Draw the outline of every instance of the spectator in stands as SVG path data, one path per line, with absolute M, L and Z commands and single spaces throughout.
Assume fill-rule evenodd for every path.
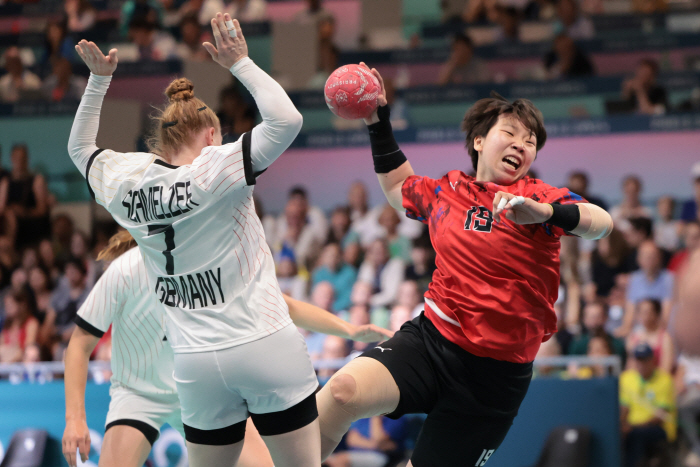
M 310 297 L 310 303 L 329 312 L 333 312 L 334 293 L 334 287 L 330 282 L 324 281 L 318 283 L 313 286 Z M 318 333 L 299 328 L 306 341 L 308 351 L 312 360 L 318 360 L 323 352 L 324 342 L 326 338 L 325 334 Z
M 640 178 L 635 175 L 629 175 L 624 178 L 622 185 L 623 193 L 623 201 L 619 204 L 613 207 L 610 212 L 612 218 L 616 229 L 626 231 L 630 229 L 629 218 L 639 217 L 651 219 L 652 213 L 647 207 L 642 204 L 640 197 L 643 188 Z
M 682 225 L 680 221 L 674 219 L 675 207 L 675 200 L 669 196 L 662 196 L 657 201 L 657 213 L 653 226 L 653 238 L 657 245 L 668 252 L 674 252 L 680 247 L 680 236 Z
M 405 267 L 404 262 L 399 258 L 390 258 L 388 248 L 386 241 L 382 239 L 378 239 L 373 242 L 368 249 L 365 259 L 358 273 L 358 279 L 368 282 L 373 285 L 374 294 L 370 300 L 371 306 L 388 306 L 395 300 L 398 289 L 403 280 Z
M 685 266 L 691 253 L 700 247 L 700 224 L 697 220 L 686 224 L 684 228 L 683 239 L 684 248 L 673 255 L 667 267 L 667 269 L 675 274 L 681 272 Z
M 157 25 L 163 25 L 164 7 L 163 2 L 156 0 L 128 0 L 122 5 L 120 24 L 121 37 L 127 37 L 130 25 L 134 19 L 136 19 Z M 175 25 L 179 22 L 175 20 Z
M 611 348 L 611 353 L 618 355 L 624 364 L 626 357 L 625 343 L 620 339 L 608 334 L 605 330 L 605 325 L 608 320 L 608 307 L 606 303 L 600 300 L 586 304 L 583 310 L 583 324 L 585 331 L 574 339 L 568 350 L 568 354 L 573 355 L 585 355 L 589 353 L 589 343 L 594 335 L 605 336 L 609 341 Z
M 667 93 L 665 89 L 657 83 L 657 79 L 659 71 L 659 65 L 654 59 L 642 59 L 637 67 L 634 76 L 624 81 L 622 87 L 622 98 L 628 101 L 630 108 L 634 109 L 637 113 L 649 115 L 655 115 L 664 114 L 668 109 L 668 102 Z
M 315 89 L 320 90 L 324 89 L 325 83 L 330 75 L 338 66 L 338 61 L 339 51 L 336 46 L 329 42 L 320 43 L 318 60 L 317 71 L 312 78 L 310 78 L 306 85 L 306 89 L 312 90 Z
M 630 352 L 641 343 L 646 343 L 651 347 L 654 353 L 654 358 L 658 366 L 669 373 L 671 373 L 673 369 L 675 361 L 675 353 L 672 340 L 670 335 L 662 325 L 662 306 L 660 301 L 655 299 L 644 299 L 638 303 L 637 309 L 638 319 L 641 326 L 635 327 L 627 338 L 626 347 Z
M 591 335 L 587 346 L 585 355 L 592 358 L 607 357 L 613 355 L 614 351 L 612 341 L 609 335 L 603 331 L 599 330 Z M 606 377 L 610 375 L 608 367 L 602 364 L 597 364 L 582 366 L 575 364 L 571 364 L 567 369 L 567 377 L 574 379 L 585 379 Z
M 404 446 L 406 435 L 407 426 L 405 417 L 394 420 L 383 415 L 358 420 L 352 423 L 348 432 L 346 440 L 347 446 L 350 450 L 349 455 L 351 466 L 378 467 L 393 467 L 404 458 Z
M 71 258 L 76 259 L 81 261 L 86 272 L 86 276 L 85 278 L 87 287 L 91 288 L 99 278 L 102 272 L 101 263 L 99 263 L 91 256 L 89 246 L 89 237 L 83 232 L 77 229 L 73 234 L 71 239 L 70 252 Z
M 438 85 L 455 84 L 465 84 L 484 83 L 490 81 L 491 77 L 488 69 L 485 63 L 481 58 L 474 56 L 474 45 L 471 39 L 468 35 L 460 33 L 454 36 L 451 47 L 451 53 L 447 61 L 442 65 L 437 82 Z
M 361 246 L 366 247 L 375 239 L 381 237 L 381 228 L 378 223 L 378 217 L 376 209 L 370 210 L 368 202 L 368 196 L 365 184 L 361 181 L 356 181 L 351 184 L 348 193 L 348 205 L 351 211 L 352 229 L 359 235 Z
M 536 356 L 536 360 L 541 358 L 554 357 L 558 357 L 562 355 L 561 348 L 556 338 L 551 338 L 541 344 Z M 533 367 L 533 378 L 544 377 L 558 377 L 564 373 L 564 371 L 561 367 L 552 365 L 538 365 Z
M 347 358 L 350 352 L 350 348 L 347 340 L 338 336 L 327 335 L 324 340 L 320 360 L 339 360 Z M 317 371 L 320 386 L 323 386 L 328 381 L 337 370 L 337 368 L 324 368 Z
M 553 28 L 555 33 L 563 33 L 574 40 L 579 40 L 592 39 L 595 35 L 595 31 L 593 23 L 591 19 L 581 14 L 577 0 L 558 0 L 556 4 L 556 9 L 557 19 L 554 24 Z
M 5 317 L 2 330 L 0 334 L 0 363 L 10 363 L 21 362 L 24 358 L 25 349 L 37 343 L 39 324 L 33 313 L 33 299 L 29 291 L 25 287 L 4 296 Z
M 682 206 L 681 215 L 681 221 L 688 222 L 700 220 L 700 162 L 696 162 L 691 169 L 691 176 L 693 180 L 694 195 L 692 199 L 685 201 Z
M 322 6 L 322 0 L 306 0 L 306 8 L 298 12 L 294 20 L 303 24 L 314 23 L 318 25 L 321 21 L 333 18 L 333 14 Z
M 417 282 L 413 280 L 404 280 L 399 287 L 397 294 L 396 305 L 404 306 L 411 310 L 410 319 L 417 317 L 422 312 L 424 307 L 423 300 L 423 294 Z
M 629 225 L 628 230 L 624 231 L 625 238 L 627 243 L 631 249 L 626 261 L 631 271 L 635 271 L 640 268 L 637 259 L 638 255 L 637 253 L 639 248 L 644 242 L 653 240 L 653 223 L 649 217 L 631 217 L 625 225 Z M 667 253 L 662 250 L 663 262 L 664 266 L 667 262 Z
M 168 34 L 159 32 L 155 23 L 149 20 L 134 18 L 129 25 L 128 31 L 129 39 L 137 48 L 136 61 L 162 61 L 175 58 L 175 54 L 176 44 L 173 38 Z
M 290 249 L 283 249 L 275 259 L 277 270 L 277 276 L 281 291 L 295 299 L 302 301 L 306 299 L 307 281 L 306 277 L 300 274 L 298 269 L 297 262 L 294 256 L 294 252 Z
M 636 368 L 627 370 L 620 375 L 620 417 L 624 446 L 625 467 L 638 467 L 642 460 L 652 456 L 656 450 L 674 440 L 676 436 L 676 410 L 674 386 L 671 375 L 656 366 L 652 348 L 644 342 L 634 349 L 633 354 L 636 360 Z
M 416 281 L 419 287 L 421 295 L 427 291 L 429 283 L 431 282 L 433 274 L 436 268 L 435 263 L 435 252 L 427 235 L 422 235 L 412 240 L 411 261 L 406 267 L 405 274 L 405 279 Z
M 50 330 L 46 325 L 46 320 L 51 304 L 51 284 L 45 271 L 39 267 L 35 267 L 30 270 L 28 278 L 28 283 L 36 303 L 36 308 L 35 315 L 41 325 L 39 342 L 47 342 L 50 337 Z
M 291 188 L 285 209 L 285 213 L 276 220 L 275 225 L 271 230 L 273 237 L 269 241 L 276 247 L 272 250 L 279 251 L 286 248 L 292 249 L 298 265 L 310 270 L 318 254 L 318 249 L 323 245 L 326 238 L 328 229 L 327 220 L 323 212 L 317 207 L 309 205 L 306 189 L 300 186 Z
M 55 360 L 61 360 L 66 346 L 75 327 L 74 321 L 78 310 L 85 300 L 90 290 L 86 284 L 86 271 L 82 261 L 72 257 L 65 265 L 64 274 L 52 294 L 50 310 L 46 318 L 48 325 L 52 327 L 55 341 L 52 351 Z
M 632 11 L 636 13 L 648 14 L 667 11 L 668 7 L 668 3 L 667 0 L 632 0 Z
M 603 298 L 608 297 L 616 282 L 618 276 L 622 274 L 626 275 L 632 271 L 628 260 L 630 249 L 622 233 L 618 230 L 614 229 L 609 236 L 602 239 L 596 242 L 596 247 L 592 253 L 591 258 L 591 277 L 592 281 L 595 286 L 595 295 Z
M 210 61 L 211 57 L 202 46 L 203 42 L 212 40 L 208 34 L 204 35 L 200 23 L 195 15 L 188 15 L 181 20 L 179 26 L 181 41 L 177 44 L 176 51 L 177 57 L 183 60 L 200 61 Z
M 520 35 L 521 13 L 514 6 L 497 5 L 498 14 L 496 22 L 499 26 L 494 35 L 494 42 L 517 44 L 520 40 L 519 33 Z
M 607 204 L 601 197 L 592 194 L 588 191 L 589 183 L 588 174 L 583 171 L 574 171 L 569 174 L 568 178 L 567 187 L 571 191 L 583 197 L 589 202 L 606 210 L 608 209 Z
M 359 242 L 359 234 L 351 229 L 350 210 L 348 206 L 338 206 L 331 212 L 329 233 L 325 243 L 338 243 L 341 247 L 343 259 L 345 263 L 354 267 L 359 265 L 362 253 Z
M 231 17 L 237 19 L 241 22 L 256 22 L 265 21 L 267 18 L 267 14 L 266 9 L 267 5 L 265 0 L 232 0 L 226 7 L 224 13 L 229 13 Z
M 216 16 L 217 12 L 224 12 L 225 7 L 222 0 L 186 0 L 180 7 L 178 11 L 180 18 L 190 15 L 194 15 L 198 18 L 199 22 L 202 26 L 208 25 L 212 18 Z
M 411 307 L 399 304 L 398 304 L 391 308 L 389 330 L 396 332 L 400 329 L 402 325 L 413 318 L 413 310 Z
M 47 77 L 42 86 L 42 92 L 45 99 L 51 102 L 76 102 L 80 100 L 84 92 L 87 85 L 87 80 L 80 76 L 73 75 L 71 62 L 67 58 L 61 57 L 56 57 L 51 60 L 52 64 L 52 71 L 51 75 Z
M 549 79 L 571 79 L 595 75 L 595 71 L 591 61 L 581 50 L 568 35 L 561 33 L 555 37 L 552 50 L 547 53 L 544 58 L 544 65 Z
M 676 382 L 676 390 L 678 398 L 678 408 L 680 421 L 683 431 L 691 449 L 684 461 L 684 467 L 700 467 L 700 357 L 691 357 L 683 354 L 679 357 L 675 380 Z
M 15 263 L 15 251 L 11 237 L 4 235 L 0 237 L 0 289 L 4 289 L 10 282 L 11 271 Z
M 223 88 L 220 92 L 220 107 L 217 113 L 221 124 L 221 132 L 228 141 L 228 135 L 234 135 L 237 121 L 243 119 L 250 106 L 243 98 L 235 84 L 232 84 Z
M 364 326 L 372 323 L 372 314 L 368 305 L 352 305 L 348 311 L 347 321 L 354 326 Z M 371 346 L 370 343 L 355 341 L 352 344 L 352 349 L 355 353 L 364 351 Z
M 551 0 L 531 0 L 524 6 L 524 19 L 532 21 L 550 21 L 554 19 L 556 15 L 556 8 L 554 2 Z
M 71 241 L 74 230 L 74 224 L 72 219 L 67 214 L 59 214 L 52 220 L 51 229 L 52 248 L 56 258 L 51 266 L 47 260 L 44 265 L 50 273 L 52 266 L 62 267 L 64 262 L 69 258 Z M 42 253 L 42 261 L 49 257 Z
M 54 20 L 48 20 L 45 32 L 44 49 L 40 63 L 43 69 L 47 69 L 52 59 L 56 57 L 61 57 L 71 59 L 74 55 L 74 41 L 67 35 L 67 26 L 65 20 Z
M 318 264 L 312 275 L 312 286 L 324 282 L 331 283 L 335 291 L 335 301 L 333 302 L 332 311 L 338 311 L 348 309 L 351 303 L 351 291 L 357 277 L 357 272 L 354 267 L 343 262 L 341 249 L 339 243 L 329 243 L 323 249 L 320 254 Z
M 95 8 L 91 4 L 90 0 L 64 0 L 64 10 L 66 14 L 68 30 L 73 33 L 82 33 L 91 29 L 95 26 L 97 17 Z
M 627 291 L 625 314 L 622 327 L 617 334 L 618 337 L 626 337 L 632 330 L 635 319 L 635 312 L 642 301 L 649 299 L 657 299 L 662 305 L 662 327 L 667 325 L 671 309 L 671 302 L 673 291 L 673 275 L 667 270 L 662 267 L 662 255 L 660 249 L 651 241 L 646 241 L 639 247 L 637 260 L 641 270 L 633 272 L 630 276 Z
M 28 149 L 25 144 L 16 144 L 12 149 L 11 156 L 12 166 L 10 176 L 0 181 L 0 212 L 5 218 L 9 235 L 14 238 L 16 247 L 21 248 L 27 245 L 35 245 L 42 239 L 50 236 L 50 209 L 51 199 L 44 177 L 39 174 L 32 173 L 29 168 L 29 158 Z
M 19 49 L 14 46 L 10 46 L 4 53 L 2 62 L 7 73 L 0 78 L 0 101 L 7 103 L 13 103 L 19 101 L 25 94 L 39 91 L 41 86 L 41 81 L 38 76 L 30 71 L 25 69 Z
M 379 224 L 383 229 L 385 233 L 385 238 L 388 244 L 390 257 L 395 258 L 399 258 L 406 262 L 410 261 L 411 243 L 409 239 L 398 232 L 398 227 L 401 221 L 397 211 L 387 203 L 382 208 L 379 218 Z
M 465 5 L 462 15 L 463 20 L 468 23 L 487 23 L 494 24 L 498 22 L 500 13 L 499 8 L 499 4 L 497 0 L 468 0 Z

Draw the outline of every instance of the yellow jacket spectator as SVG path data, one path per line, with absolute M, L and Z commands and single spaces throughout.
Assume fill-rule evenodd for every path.
M 638 465 L 640 460 L 647 457 L 659 446 L 674 440 L 676 436 L 677 418 L 674 387 L 671 375 L 658 367 L 651 348 L 646 342 L 636 346 L 633 353 L 637 363 L 636 368 L 625 371 L 621 376 L 619 385 L 621 410 L 620 412 L 622 432 L 625 443 L 625 465 L 630 467 Z

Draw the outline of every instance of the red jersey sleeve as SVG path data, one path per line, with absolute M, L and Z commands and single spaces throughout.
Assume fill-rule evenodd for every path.
M 412 175 L 407 177 L 402 186 L 402 204 L 406 211 L 406 216 L 427 224 L 440 188 L 440 181 L 422 176 Z
M 543 183 L 539 190 L 534 194 L 540 199 L 535 199 L 541 203 L 560 204 L 565 205 L 567 204 L 585 203 L 589 202 L 579 195 L 572 192 L 567 188 L 557 188 Z M 558 237 L 566 235 L 570 234 L 559 227 L 548 224 L 544 224 L 548 234 Z

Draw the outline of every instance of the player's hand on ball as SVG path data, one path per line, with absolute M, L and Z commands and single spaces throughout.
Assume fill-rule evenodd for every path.
M 81 461 L 86 462 L 89 456 L 91 441 L 88 427 L 84 419 L 72 419 L 67 421 L 62 441 L 62 450 L 69 467 L 77 467 L 77 456 L 76 454 L 79 450 Z
M 116 69 L 118 61 L 116 48 L 111 49 L 106 57 L 94 42 L 89 42 L 83 39 L 75 46 L 75 50 L 88 67 L 93 74 L 101 76 L 111 76 Z
M 380 84 L 381 89 L 379 94 L 377 97 L 377 102 L 378 106 L 386 106 L 388 102 L 387 103 L 385 88 L 384 84 L 383 79 L 379 73 L 375 68 L 370 69 L 364 62 L 360 62 L 360 66 L 362 66 L 370 70 L 372 74 L 376 77 Z M 378 122 L 379 120 L 376 109 L 369 117 L 364 119 L 365 124 L 369 125 Z
M 394 332 L 388 330 L 372 324 L 357 326 L 349 333 L 349 338 L 355 341 L 368 343 L 373 342 L 379 342 L 387 339 L 393 337 Z
M 203 43 L 204 48 L 208 51 L 214 61 L 218 63 L 225 68 L 228 69 L 241 59 L 248 56 L 248 48 L 238 20 L 232 20 L 228 12 L 224 15 L 219 12 L 211 21 L 212 30 L 214 35 L 216 46 L 208 42 Z
M 493 209 L 493 217 L 496 222 L 500 222 L 502 214 L 509 220 L 518 224 L 534 224 L 546 222 L 551 216 L 553 211 L 549 204 L 539 203 L 531 199 L 501 191 L 494 196 Z

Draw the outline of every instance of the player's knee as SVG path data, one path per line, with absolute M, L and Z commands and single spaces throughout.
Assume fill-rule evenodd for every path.
M 352 399 L 356 392 L 357 384 L 353 376 L 346 373 L 342 373 L 333 378 L 330 383 L 330 391 L 335 402 L 341 405 L 346 405 Z

